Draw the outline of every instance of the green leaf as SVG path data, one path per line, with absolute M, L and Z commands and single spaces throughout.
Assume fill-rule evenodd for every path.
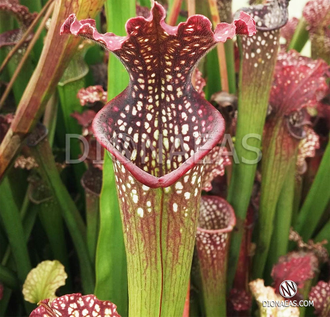
M 329 182 L 330 166 L 329 162 L 330 160 L 330 141 L 328 144 L 312 186 L 308 194 L 300 211 L 295 229 L 299 232 L 303 239 L 306 241 L 311 238 L 330 200 Z M 321 236 L 323 237 L 323 233 L 327 233 L 324 231 Z
M 81 113 L 83 109 L 77 96 L 78 91 L 85 87 L 85 78 L 88 72 L 88 66 L 84 60 L 85 51 L 88 45 L 86 44 L 81 44 L 86 46 L 79 50 L 73 57 L 58 84 L 57 88 L 60 104 L 62 117 L 64 126 L 60 135 L 61 140 L 61 144 L 65 144 L 66 136 L 68 134 L 81 134 L 81 128 L 74 117 L 70 116 L 75 112 Z M 86 168 L 83 162 L 72 165 L 73 173 L 72 177 L 74 178 L 76 186 L 78 187 L 80 195 L 83 196 L 84 192 L 80 184 L 80 180 L 86 170 Z M 73 137 L 70 141 L 70 158 L 76 160 L 81 156 L 81 144 L 79 140 Z
M 47 298 L 52 299 L 56 298 L 55 292 L 61 286 L 65 285 L 65 281 L 67 277 L 64 267 L 60 262 L 55 260 L 56 261 L 44 261 L 40 263 L 37 267 L 31 270 L 27 277 L 23 286 L 23 291 L 24 299 L 32 303 L 37 303 Z
M 293 49 L 299 52 L 303 49 L 309 38 L 309 34 L 306 28 L 307 26 L 306 22 L 304 18 L 301 18 L 296 29 L 292 39 L 289 45 L 289 50 L 292 49 Z
M 95 263 L 96 275 L 96 283 L 95 294 L 98 298 L 114 302 L 118 307 L 118 312 L 124 317 L 128 315 L 128 295 L 126 253 L 125 250 L 121 219 L 112 161 L 106 152 L 103 170 L 103 178 L 104 180 L 100 200 L 100 230 Z M 114 1 L 108 0 L 105 7 L 108 24 L 107 25 L 107 30 L 124 36 L 125 30 L 124 26 L 127 20 L 135 15 L 135 1 L 130 0 Z M 129 77 L 121 62 L 112 54 L 109 56 L 108 73 L 108 98 L 113 98 L 123 90 L 128 85 Z M 117 290 L 120 284 L 120 292 Z
M 273 40 L 268 37 L 269 33 L 273 36 L 273 39 L 279 39 L 279 30 L 277 29 L 268 32 L 260 30 L 251 38 L 245 38 L 239 39 L 241 59 L 240 65 L 237 126 L 236 135 L 235 149 L 240 162 L 233 165 L 232 175 L 227 197 L 228 201 L 233 207 L 235 211 L 237 219 L 237 230 L 233 232 L 229 254 L 228 287 L 231 285 L 235 274 L 244 228 L 244 223 L 252 192 L 256 169 L 259 160 L 255 151 L 250 151 L 253 148 L 258 151 L 261 147 L 261 142 L 268 104 L 271 85 L 276 59 L 278 46 L 278 41 Z M 255 54 L 263 41 L 267 44 L 267 49 L 259 51 L 259 54 Z M 246 56 L 250 57 L 255 56 L 255 58 L 246 58 Z M 269 51 L 274 52 L 269 55 Z
M 2 220 L 3 226 L 7 234 L 8 240 L 13 253 L 13 256 L 17 266 L 17 274 L 20 281 L 23 282 L 31 268 L 30 260 L 28 251 L 27 246 L 27 240 L 24 234 L 23 226 L 20 217 L 19 211 L 15 202 L 12 190 L 11 190 L 8 177 L 7 179 L 6 177 L 0 187 L 0 203 L 1 209 L 0 216 Z
M 268 256 L 268 260 L 266 270 L 266 277 L 269 278 L 273 267 L 278 261 L 279 257 L 283 256 L 287 253 L 288 249 L 289 239 L 289 235 L 292 217 L 295 184 L 296 170 L 296 160 L 293 159 L 289 168 L 282 188 L 280 194 L 276 207 L 274 222 L 274 228 L 273 233 L 271 239 L 270 251 Z

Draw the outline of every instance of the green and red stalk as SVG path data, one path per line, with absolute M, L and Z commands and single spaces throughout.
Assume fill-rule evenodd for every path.
M 202 290 L 204 301 L 206 316 L 226 316 L 226 283 L 227 261 L 228 250 L 229 246 L 230 234 L 234 227 L 236 222 L 234 211 L 227 201 L 219 197 L 213 196 L 202 196 L 196 240 L 196 245 L 202 281 Z
M 222 91 L 229 92 L 229 87 L 227 69 L 226 55 L 225 52 L 224 43 L 219 43 L 217 46 L 217 52 L 219 64 L 219 70 L 221 81 L 221 85 Z M 218 10 L 217 1 L 215 0 L 208 0 L 212 21 L 214 28 L 221 22 Z
M 263 141 L 262 179 L 258 226 L 256 236 L 257 246 L 253 266 L 253 278 L 257 278 L 262 276 L 265 266 L 268 254 L 274 227 L 275 212 L 284 183 L 289 171 L 290 166 L 296 162 L 299 140 L 305 138 L 306 134 L 304 127 L 307 122 L 305 107 L 315 107 L 322 96 L 326 94 L 327 88 L 326 80 L 327 74 L 327 64 L 322 60 L 315 61 L 301 56 L 293 50 L 288 53 L 281 54 L 278 59 L 270 99 L 270 104 L 272 112 L 267 119 Z M 291 217 L 281 224 L 287 228 L 291 226 Z M 286 199 L 292 200 L 294 198 L 290 197 Z
M 105 151 L 103 170 L 103 181 L 100 199 L 100 228 L 96 254 L 95 270 L 96 272 L 96 281 L 95 294 L 98 298 L 116 303 L 119 313 L 124 317 L 128 316 L 128 295 L 127 272 L 127 264 L 120 210 L 118 200 L 112 160 L 106 151 Z M 125 32 L 124 26 L 127 20 L 135 15 L 135 1 L 127 0 L 121 1 L 106 1 L 105 9 L 107 20 L 107 32 L 112 31 L 124 36 Z M 108 100 L 113 98 L 125 89 L 129 81 L 129 77 L 123 66 L 117 58 L 110 53 L 108 65 Z M 118 293 L 118 285 L 121 285 L 121 291 Z
M 173 26 L 176 25 L 181 8 L 183 0 L 173 0 L 171 5 L 170 8 L 170 12 L 168 16 L 167 21 L 168 24 Z
M 94 1 L 78 0 L 70 1 L 69 6 L 65 0 L 60 0 L 56 5 L 41 57 L 38 64 L 20 101 L 15 118 L 5 138 L 0 146 L 0 179 L 2 179 L 20 148 L 28 133 L 31 132 L 43 113 L 47 102 L 55 90 L 56 86 L 71 58 L 77 50 L 80 40 L 59 35 L 59 29 L 64 20 L 70 13 L 75 12 L 79 18 L 93 17 L 102 7 L 104 0 L 92 0 Z
M 236 230 L 233 232 L 229 254 L 228 290 L 231 288 L 234 278 L 239 255 L 241 242 L 244 230 L 244 226 L 247 210 L 249 205 L 253 187 L 257 165 L 260 159 L 260 152 L 263 129 L 267 112 L 270 91 L 279 43 L 279 30 L 287 21 L 287 1 L 271 1 L 263 7 L 257 6 L 244 9 L 254 17 L 259 15 L 257 22 L 257 34 L 250 38 L 242 38 L 239 42 L 241 64 L 240 62 L 239 85 L 238 108 L 237 128 L 236 133 L 235 150 L 239 160 L 239 164 L 234 164 L 227 198 L 229 202 L 234 208 L 237 219 Z M 270 14 L 274 15 L 272 22 L 266 17 Z
M 255 30 L 254 22 L 249 15 L 242 13 L 239 19 L 230 24 L 219 24 L 213 34 L 210 21 L 202 16 L 193 16 L 177 27 L 171 27 L 164 22 L 165 16 L 165 9 L 155 1 L 149 19 L 138 17 L 128 21 L 126 25 L 127 37 L 119 37 L 112 34 L 103 35 L 98 33 L 93 20 L 78 21 L 74 15 L 70 16 L 62 27 L 62 32 L 79 35 L 96 40 L 119 58 L 129 72 L 130 80 L 128 87 L 120 94 L 109 102 L 96 116 L 93 122 L 93 127 L 96 138 L 116 159 L 114 164 L 117 189 L 122 215 L 128 267 L 129 312 L 131 316 L 179 316 L 183 313 L 188 284 L 198 216 L 201 188 L 201 181 L 203 164 L 197 164 L 222 138 L 224 131 L 224 121 L 218 111 L 214 108 L 195 91 L 191 84 L 192 71 L 200 58 L 219 42 L 223 42 L 236 34 L 253 34 Z

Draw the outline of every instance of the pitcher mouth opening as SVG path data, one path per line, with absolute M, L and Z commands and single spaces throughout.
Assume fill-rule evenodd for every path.
M 220 234 L 227 233 L 231 232 L 236 224 L 236 219 L 234 211 L 231 205 L 224 199 L 220 197 L 214 196 L 207 196 L 203 197 L 202 196 L 201 205 L 198 226 L 197 230 L 204 233 L 211 234 Z
M 200 162 L 222 139 L 224 132 L 224 121 L 220 113 L 215 110 L 211 105 L 208 105 L 210 115 L 213 119 L 209 128 L 202 133 L 196 129 L 194 132 L 187 134 L 185 125 L 189 126 L 188 122 L 183 124 L 172 122 L 178 128 L 170 130 L 154 130 L 151 136 L 143 130 L 136 134 L 131 135 L 120 130 L 120 126 L 113 123 L 110 128 L 108 121 L 110 108 L 114 106 L 110 103 L 97 114 L 93 122 L 93 127 L 94 133 L 97 139 L 101 144 L 105 148 L 112 154 L 114 158 L 140 182 L 152 188 L 159 187 L 167 187 L 174 183 L 188 171 Z

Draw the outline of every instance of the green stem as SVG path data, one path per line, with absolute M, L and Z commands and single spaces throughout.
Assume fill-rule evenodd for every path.
M 98 298 L 116 303 L 120 315 L 124 317 L 128 316 L 128 293 L 126 256 L 120 211 L 117 195 L 114 172 L 112 162 L 106 151 L 105 153 L 103 172 L 103 183 L 100 201 L 100 229 L 96 257 L 96 284 L 95 293 Z M 127 20 L 135 15 L 135 1 L 128 0 L 118 1 L 107 0 L 105 5 L 107 21 L 107 30 L 119 35 L 125 35 L 124 26 Z M 109 57 L 108 72 L 108 99 L 113 98 L 121 92 L 128 84 L 129 78 L 127 72 L 117 58 L 112 53 Z M 118 293 L 118 285 L 122 287 Z
M 0 223 L 0 259 L 2 258 L 6 250 L 8 242 L 2 227 Z
M 99 231 L 99 218 L 100 200 L 99 196 L 91 193 L 86 192 L 86 211 L 87 233 L 87 245 L 92 263 L 95 266 L 95 260 L 97 243 Z
M 269 256 L 267 260 L 267 266 L 266 279 L 270 280 L 270 275 L 273 267 L 278 261 L 279 257 L 285 255 L 288 250 L 289 239 L 289 235 L 291 224 L 293 208 L 294 197 L 295 189 L 295 178 L 296 170 L 295 166 L 296 160 L 293 160 L 290 168 L 289 169 L 277 203 L 275 216 L 274 223 L 274 229 L 271 241 Z
M 201 294 L 197 294 L 195 291 L 191 291 L 190 294 L 190 299 L 189 316 L 191 317 L 195 317 L 202 316 L 200 307 L 199 302 L 199 296 Z
M 304 287 L 300 290 L 300 292 L 304 300 L 308 300 L 310 291 L 311 291 L 311 287 L 317 283 L 319 276 L 319 275 L 320 274 L 316 273 L 314 278 L 309 280 L 304 283 Z M 299 313 L 300 311 L 299 317 L 304 317 L 309 310 L 308 307 L 299 307 Z M 306 315 L 309 316 L 311 316 L 311 314 Z
M 328 241 L 330 241 L 330 221 L 328 221 L 316 236 L 314 240 L 316 242 L 321 242 L 325 240 Z M 329 242 L 323 246 L 326 248 L 330 253 L 330 244 Z
M 169 7 L 170 10 L 168 15 L 167 16 L 167 22 L 168 24 L 173 26 L 176 25 L 183 0 L 174 0 L 170 1 L 172 2 L 170 6 Z
M 27 191 L 25 196 L 23 202 L 20 212 L 20 217 L 22 224 L 23 222 L 24 234 L 27 241 L 30 235 L 35 221 L 36 215 L 36 213 L 31 211 L 30 209 L 28 214 L 27 211 L 29 209 L 29 205 L 30 203 L 29 198 L 28 191 Z M 5 253 L 1 262 L 2 265 L 7 265 L 9 259 L 11 254 L 11 249 L 8 245 Z M 27 223 L 27 219 L 28 217 L 29 221 Z
M 121 188 L 125 184 L 131 186 L 129 191 L 120 191 L 121 196 L 120 203 L 122 214 L 127 259 L 129 294 L 129 316 L 139 317 L 144 316 L 157 316 L 161 317 L 174 316 L 182 316 L 186 297 L 194 245 L 194 237 L 196 231 L 201 189 L 191 184 L 191 179 L 201 174 L 200 168 L 195 172 L 189 171 L 177 182 L 166 188 L 150 188 L 139 182 L 129 175 L 125 175 L 120 165 L 116 163 L 117 188 Z M 183 186 L 182 191 L 190 193 L 190 199 L 177 205 L 173 202 L 182 200 L 182 195 L 175 190 L 178 185 Z M 141 208 L 137 208 L 135 196 Z M 138 194 L 133 197 L 132 192 Z M 180 206 L 178 210 L 174 207 Z M 143 214 L 139 213 L 142 209 Z
M 298 24 L 292 39 L 289 45 L 289 50 L 292 49 L 297 50 L 295 51 L 301 52 L 307 42 L 309 38 L 309 34 L 306 28 L 307 26 L 307 24 L 304 18 L 301 18 Z
M 16 264 L 18 277 L 21 283 L 24 282 L 27 275 L 30 271 L 32 267 L 31 266 L 30 260 L 27 247 L 27 242 L 26 238 L 24 234 L 23 226 L 20 218 L 20 214 L 18 209 L 15 203 L 10 187 L 8 178 L 5 178 L 3 182 L 0 186 L 0 202 L 1 210 L 0 215 L 2 219 L 7 235 L 9 242 Z
M 229 89 L 229 93 L 232 94 L 236 94 L 236 76 L 235 67 L 234 48 L 234 44 L 232 40 L 227 40 L 224 44 L 226 58 L 227 70 L 228 81 Z
M 20 0 L 20 4 L 28 7 L 31 13 L 38 12 L 42 9 L 42 5 L 40 0 L 33 0 L 35 1 L 27 0 Z
M 0 316 L 7 316 L 5 315 L 11 296 L 13 291 L 12 290 L 7 288 L 7 289 L 4 290 L 4 293 L 2 298 L 0 302 Z
M 39 169 L 43 179 L 49 187 L 58 205 L 61 206 L 62 215 L 70 232 L 79 260 L 82 279 L 82 284 L 84 292 L 87 294 L 93 293 L 94 285 L 94 275 L 85 240 L 86 234 L 86 229 L 82 219 L 76 206 L 65 187 L 59 175 L 49 143 L 47 139 L 45 139 L 32 148 L 31 146 L 31 151 L 39 165 Z
M 228 83 L 229 94 L 236 94 L 237 87 L 236 86 L 236 82 L 235 61 L 234 44 L 233 40 L 228 40 L 224 43 L 225 57 L 226 64 Z M 231 23 L 233 18 L 232 17 L 232 0 L 222 0 L 217 2 L 217 8 L 219 13 L 219 17 L 221 22 Z
M 48 137 L 51 148 L 52 147 L 54 140 L 56 129 L 57 118 L 58 108 L 58 100 L 55 94 L 49 99 L 47 103 L 43 120 L 43 123 L 46 127 L 48 131 Z
M 139 0 L 140 5 L 143 6 L 150 8 L 151 8 L 151 1 L 149 0 Z
M 23 224 L 24 233 L 26 241 L 29 239 L 33 226 L 34 226 L 37 214 L 35 210 L 29 208 L 29 212 L 27 213 L 29 202 L 28 193 L 26 193 L 20 212 L 20 218 Z M 0 316 L 4 316 L 7 309 L 12 292 L 10 289 L 5 289 L 4 295 L 0 302 Z M 11 249 L 9 245 L 1 262 L 1 265 L 5 266 L 8 262 L 9 268 L 13 269 L 11 261 L 9 262 L 11 254 Z M 31 311 L 33 306 L 29 303 L 25 302 L 26 309 L 28 312 Z
M 311 238 L 323 214 L 330 199 L 329 181 L 330 169 L 330 143 L 329 141 L 323 157 L 314 181 L 301 209 L 295 228 L 304 240 L 305 241 Z
M 283 186 L 291 168 L 296 160 L 296 152 L 299 142 L 295 139 L 287 132 L 284 119 L 276 119 L 269 121 L 266 125 L 263 145 L 264 147 L 264 153 L 262 163 L 262 175 L 261 190 L 259 214 L 258 225 L 256 229 L 256 236 L 257 246 L 253 264 L 253 279 L 262 278 L 265 267 L 274 228 L 274 223 L 276 208 L 279 207 L 278 203 Z M 284 225 L 287 231 L 288 223 L 291 219 L 286 219 Z M 291 209 L 292 213 L 292 196 L 291 199 Z
M 216 50 L 211 50 L 213 51 L 209 52 L 205 58 L 206 62 L 205 64 L 206 70 L 206 75 L 207 83 L 208 83 L 205 89 L 205 93 L 206 99 L 210 99 L 210 98 L 213 94 L 222 90 L 221 83 L 220 72 L 218 71 L 219 69 L 219 62 L 217 52 Z
M 44 228 L 49 241 L 54 258 L 60 261 L 65 267 L 67 272 L 71 271 L 70 270 L 67 247 L 65 238 L 63 222 L 61 214 L 61 208 L 58 204 L 54 198 L 50 198 L 50 200 L 46 201 L 34 206 L 38 210 L 38 214 L 42 224 Z
M 122 317 L 123 316 L 128 316 L 128 298 L 127 269 L 126 256 L 120 211 L 117 197 L 117 193 L 113 169 L 113 165 L 110 157 L 106 153 L 105 157 L 103 171 L 103 184 L 100 201 L 100 228 L 97 248 L 95 268 L 96 268 L 96 284 L 95 293 L 98 298 L 115 302 Z M 120 285 L 121 291 L 118 293 L 118 285 Z
M 294 194 L 294 198 L 292 216 L 292 221 L 291 225 L 294 227 L 298 218 L 300 205 L 302 200 L 303 195 L 302 197 L 303 182 L 302 178 L 297 179 L 297 177 L 295 181 Z M 299 175 L 298 177 L 300 177 Z
M 83 58 L 83 52 L 78 51 L 71 60 L 58 85 L 59 101 L 60 101 L 61 111 L 63 115 L 64 126 L 64 130 L 61 135 L 64 137 L 69 134 L 73 134 L 80 135 L 82 130 L 76 119 L 71 116 L 75 111 L 81 113 L 83 109 L 77 96 L 80 89 L 85 87 L 85 77 L 88 72 L 88 67 Z M 83 198 L 84 192 L 81 186 L 80 181 L 86 169 L 85 164 L 83 162 L 72 165 L 76 185 Z M 70 159 L 77 160 L 81 154 L 81 147 L 80 140 L 74 138 L 70 140 L 69 147 Z M 66 140 L 63 137 L 62 141 Z M 66 148 L 69 148 L 66 143 Z
M 229 290 L 233 282 L 238 261 L 241 243 L 244 231 L 244 226 L 247 210 L 249 205 L 253 187 L 257 165 L 260 158 L 261 139 L 267 111 L 273 73 L 276 60 L 278 45 L 268 40 L 268 32 L 264 32 L 258 31 L 256 35 L 252 38 L 252 42 L 249 46 L 246 41 L 251 41 L 251 39 L 239 38 L 240 55 L 241 60 L 239 80 L 238 113 L 237 126 L 235 148 L 239 161 L 234 164 L 227 198 L 229 203 L 233 206 L 236 214 L 236 230 L 233 231 L 229 253 L 228 266 L 228 286 L 227 290 Z M 262 50 L 260 54 L 264 54 L 272 48 L 274 52 L 269 59 L 263 56 L 256 56 L 257 44 L 259 38 L 263 39 L 268 46 L 268 50 Z M 271 32 L 275 39 L 279 40 L 279 31 L 277 30 Z M 256 63 L 258 58 L 266 61 L 264 65 Z M 251 59 L 254 53 L 255 59 Z M 250 58 L 246 59 L 247 54 Z
M 19 284 L 18 283 L 17 276 L 16 278 L 15 272 L 0 264 L 0 280 L 3 284 L 11 289 L 17 289 Z
M 19 104 L 21 98 L 24 92 L 33 73 L 33 67 L 31 61 L 32 60 L 28 57 L 21 70 L 19 75 L 15 80 L 13 84 L 12 89 L 14 96 L 16 104 Z M 9 61 L 7 67 L 9 75 L 11 78 L 13 76 L 21 59 L 23 58 L 25 52 L 25 48 L 16 53 L 15 54 L 13 58 Z M 19 53 L 22 52 L 24 53 Z

